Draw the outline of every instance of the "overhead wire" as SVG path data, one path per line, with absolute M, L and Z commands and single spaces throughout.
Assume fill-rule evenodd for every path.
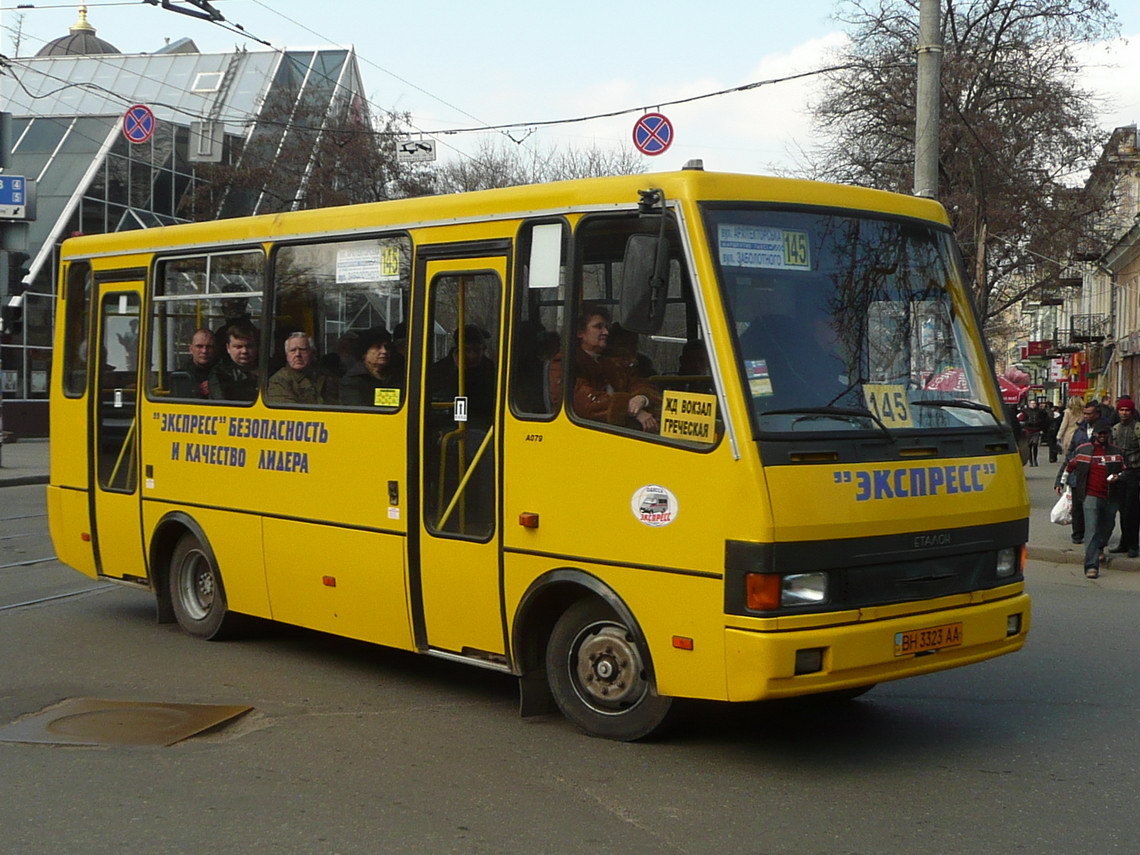
M 398 114 L 378 104 L 359 93 L 348 90 L 352 95 L 360 97 L 374 109 L 407 125 L 413 132 L 433 138 L 470 133 L 504 132 L 513 129 L 532 129 L 582 123 L 699 101 L 848 69 L 856 66 L 852 63 L 828 66 L 788 75 L 751 82 L 691 96 L 581 116 L 539 120 L 516 121 L 494 124 L 487 123 L 457 128 L 426 129 L 418 126 L 404 114 Z M 364 63 L 409 86 L 448 107 L 478 122 L 483 122 L 480 118 L 351 49 L 354 56 Z M 348 50 L 320 32 L 258 0 L 251 0 L 259 6 L 317 37 L 344 50 Z M 221 26 L 227 31 L 252 39 L 280 54 L 287 55 L 287 51 L 255 35 L 239 24 L 237 30 L 223 25 L 231 22 L 205 21 Z M 125 103 L 134 99 L 118 95 L 96 84 L 78 83 L 47 75 L 68 85 L 101 91 Z M 404 132 L 386 132 L 369 129 L 338 129 L 338 133 L 352 134 L 357 133 L 381 137 L 402 136 Z M 205 120 L 210 117 L 176 105 L 155 102 L 155 104 L 195 119 Z M 258 122 L 248 116 L 214 116 L 221 121 L 247 127 Z M 272 120 L 262 120 L 267 124 L 289 128 L 306 126 Z M 326 73 L 317 71 L 334 87 L 345 88 L 343 84 Z M 464 156 L 469 156 L 442 140 L 437 141 Z M 47 97 L 60 89 L 37 97 Z

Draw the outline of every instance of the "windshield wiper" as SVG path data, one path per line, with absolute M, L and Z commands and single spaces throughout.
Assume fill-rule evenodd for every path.
M 912 406 L 922 406 L 956 408 L 963 408 L 984 411 L 997 418 L 992 408 L 987 405 L 967 399 L 923 399 L 910 402 Z
M 825 418 L 829 417 L 868 418 L 880 428 L 889 441 L 895 439 L 883 421 L 871 409 L 860 407 L 846 407 L 824 406 L 770 410 L 760 413 L 761 416 L 776 415 L 802 415 L 803 419 L 797 419 L 793 423 L 814 417 Z

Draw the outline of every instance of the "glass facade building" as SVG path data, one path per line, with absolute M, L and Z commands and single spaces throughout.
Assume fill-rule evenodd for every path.
M 5 332 L 0 345 L 0 386 L 4 393 L 4 428 L 20 436 L 46 436 L 48 381 L 52 367 L 52 331 L 60 243 L 74 233 L 100 233 L 144 228 L 189 221 L 188 193 L 203 179 L 202 163 L 242 163 L 243 153 L 257 151 L 260 158 L 284 148 L 293 127 L 281 115 L 331 115 L 345 106 L 366 104 L 355 54 L 345 48 L 203 54 L 186 38 L 150 54 L 123 54 L 96 37 L 83 14 L 69 36 L 47 44 L 37 57 L 15 58 L 0 80 L 0 104 L 13 115 L 11 166 L 0 172 L 36 181 L 36 219 L 28 224 L 26 286 L 22 330 Z M 226 193 L 212 216 L 238 216 L 277 210 L 263 192 Z M 124 113 L 136 103 L 150 107 L 156 118 L 154 134 L 144 143 L 129 142 L 123 132 Z M 13 283 L 0 282 L 0 298 L 7 302 Z M 304 181 L 295 169 L 277 181 Z M 262 119 L 272 110 L 273 120 Z

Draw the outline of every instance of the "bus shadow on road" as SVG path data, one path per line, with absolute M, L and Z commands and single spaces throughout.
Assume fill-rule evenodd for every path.
M 726 750 L 749 761 L 803 768 L 805 764 L 834 769 L 836 763 L 881 766 L 924 756 L 928 761 L 1007 742 L 1025 727 L 980 696 L 962 695 L 962 687 L 940 684 L 944 692 L 914 693 L 914 687 L 886 684 L 855 700 L 815 697 L 744 703 L 677 700 L 675 722 L 651 744 L 691 749 Z M 518 719 L 518 694 L 515 676 L 266 620 L 250 619 L 238 639 L 210 644 L 209 660 L 229 659 L 231 668 L 259 674 L 258 687 L 267 696 L 245 698 L 256 705 L 281 702 L 272 686 L 287 685 L 292 692 L 305 686 L 307 672 L 312 674 L 311 685 L 301 690 L 316 702 L 331 681 L 376 699 L 379 706 L 466 707 L 470 716 L 512 717 L 520 727 L 534 726 L 546 736 L 551 728 L 573 734 L 575 727 L 556 713 L 527 720 Z M 153 604 L 132 597 L 105 603 L 99 618 L 119 626 L 154 627 Z M 160 628 L 174 644 L 203 645 L 171 625 Z
M 805 764 L 833 770 L 837 762 L 863 767 L 893 765 L 898 761 L 911 762 L 918 755 L 936 763 L 938 756 L 954 757 L 992 745 L 1006 744 L 1019 731 L 1014 722 L 1002 723 L 1001 716 L 979 699 L 894 694 L 878 690 L 858 699 L 844 700 L 813 697 L 737 704 L 684 702 L 680 721 L 674 728 L 673 742 L 695 746 L 726 746 L 740 757 L 802 768 Z

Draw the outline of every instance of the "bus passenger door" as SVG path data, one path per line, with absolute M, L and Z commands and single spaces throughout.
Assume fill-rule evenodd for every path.
M 418 453 L 421 524 L 418 542 L 418 563 L 412 558 L 412 599 L 418 645 L 463 655 L 505 654 L 501 598 L 499 499 L 500 480 L 499 431 L 503 285 L 507 264 L 506 256 L 446 260 L 421 252 L 417 273 L 417 290 L 427 305 L 417 314 L 425 319 L 419 340 L 422 356 Z M 415 595 L 417 573 L 420 597 Z
M 97 338 L 98 348 L 87 357 L 94 362 L 95 383 L 92 401 L 90 464 L 92 469 L 91 513 L 92 537 L 98 571 L 101 575 L 143 581 L 147 578 L 140 527 L 140 505 L 138 375 L 141 332 L 140 302 L 143 284 L 139 282 L 103 282 L 100 287 Z

